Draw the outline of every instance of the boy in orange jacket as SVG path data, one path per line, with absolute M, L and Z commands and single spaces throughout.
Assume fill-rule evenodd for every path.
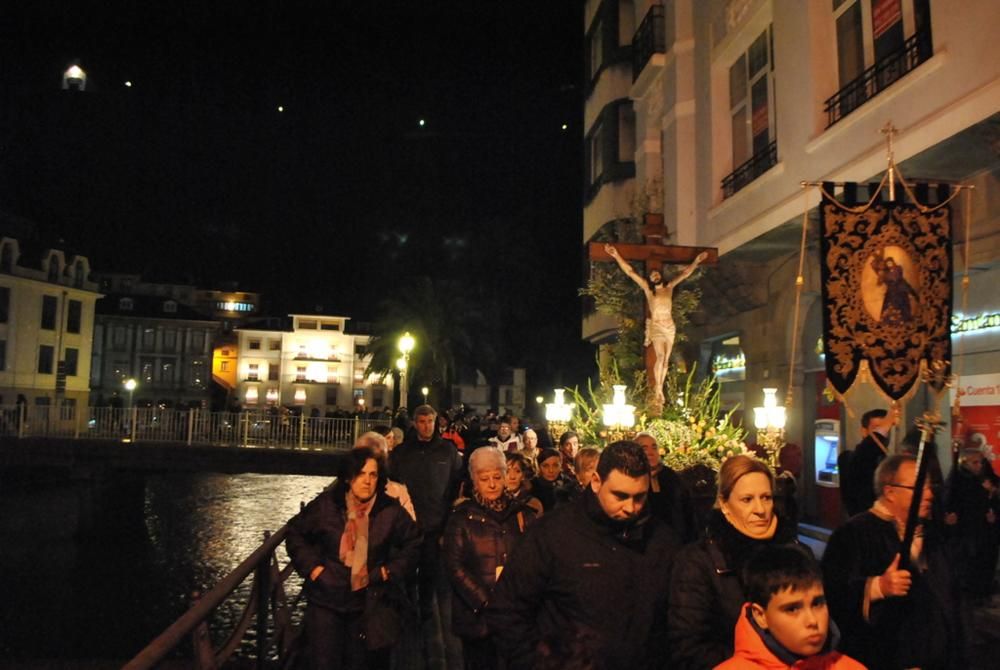
M 864 666 L 853 659 L 834 650 L 839 638 L 839 633 L 827 610 L 821 570 L 808 551 L 795 546 L 771 545 L 762 549 L 746 563 L 744 575 L 744 584 L 748 600 L 735 628 L 735 652 L 733 657 L 717 666 L 715 670 L 748 670 L 755 669 L 782 670 L 792 668 L 799 670 L 864 670 Z

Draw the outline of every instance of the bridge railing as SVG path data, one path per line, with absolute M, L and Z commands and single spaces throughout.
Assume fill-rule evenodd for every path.
M 101 439 L 131 442 L 148 442 L 247 447 L 252 448 L 266 447 L 316 449 L 348 448 L 361 433 L 390 424 L 388 419 L 310 417 L 270 411 L 212 412 L 196 409 L 182 410 L 147 407 L 114 408 L 110 407 L 89 407 L 80 412 L 75 406 L 20 405 L 0 406 L 0 436 L 21 437 L 53 437 L 73 439 Z
M 293 564 L 279 565 L 275 549 L 284 541 L 287 532 L 284 526 L 272 535 L 265 533 L 264 542 L 231 573 L 205 594 L 194 598 L 191 608 L 124 666 L 124 670 L 143 670 L 155 667 L 179 646 L 190 640 L 193 651 L 193 668 L 207 670 L 222 667 L 244 644 L 252 625 L 253 652 L 257 668 L 273 667 L 288 668 L 294 664 L 300 628 L 293 624 L 293 613 L 300 603 L 301 593 L 290 601 L 284 587 L 293 572 Z M 236 624 L 223 643 L 216 648 L 209 634 L 208 622 L 214 611 L 229 598 L 241 598 L 242 585 L 252 574 L 253 580 L 250 595 Z

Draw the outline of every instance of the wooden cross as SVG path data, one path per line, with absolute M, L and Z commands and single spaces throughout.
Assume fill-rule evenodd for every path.
M 612 243 L 624 260 L 644 262 L 646 277 L 653 269 L 664 275 L 663 269 L 665 264 L 689 264 L 702 252 L 708 252 L 708 257 L 703 264 L 718 264 L 718 252 L 717 248 L 667 245 L 663 241 L 667 235 L 663 214 L 645 214 L 642 232 L 645 244 L 626 244 Z M 615 260 L 604 250 L 605 242 L 590 242 L 588 248 L 590 261 L 602 262 Z M 645 358 L 647 378 L 651 388 L 654 384 L 653 370 L 656 358 L 652 345 L 646 347 Z M 647 304 L 645 318 L 649 316 Z M 665 281 L 670 278 L 664 276 Z

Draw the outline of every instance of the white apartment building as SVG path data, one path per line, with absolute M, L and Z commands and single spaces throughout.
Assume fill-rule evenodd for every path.
M 822 333 L 817 208 L 821 195 L 815 187 L 804 192 L 800 182 L 879 182 L 887 166 L 887 146 L 880 129 L 889 121 L 898 130 L 893 146 L 895 161 L 908 181 L 972 183 L 970 264 L 971 284 L 964 315 L 956 318 L 953 352 L 966 375 L 1000 375 L 1000 318 L 1000 293 L 994 288 L 1000 280 L 1000 70 L 995 39 L 1000 30 L 1000 10 L 992 0 L 586 0 L 584 16 L 588 78 L 585 107 L 586 179 L 583 243 L 636 213 L 662 212 L 672 244 L 718 247 L 721 262 L 704 273 L 702 310 L 678 355 L 706 370 L 716 365 L 727 402 L 749 408 L 761 404 L 763 386 L 778 386 L 780 398 L 787 392 L 792 338 L 799 332 L 787 440 L 803 446 L 812 444 L 814 419 L 837 414 L 850 447 L 858 441 L 857 420 L 823 398 L 826 371 L 816 343 Z M 955 312 L 962 303 L 960 276 L 964 251 L 964 196 L 953 203 L 955 290 Z M 803 209 L 810 219 L 800 319 L 792 321 Z M 593 315 L 583 323 L 583 336 L 597 343 L 613 334 L 613 321 Z M 863 391 L 852 400 L 855 414 L 885 403 Z M 961 319 L 977 326 L 958 341 Z M 806 447 L 804 473 L 812 472 L 814 454 Z M 910 419 L 921 407 L 908 407 Z
M 381 408 L 391 404 L 393 386 L 391 377 L 385 379 L 364 375 L 370 358 L 365 349 L 370 338 L 366 335 L 346 334 L 345 329 L 349 317 L 308 314 L 290 314 L 290 328 L 281 330 L 246 328 L 238 328 L 237 396 L 244 409 L 265 408 L 276 406 L 299 407 L 308 415 L 317 412 L 321 415 L 339 409 L 349 411 L 362 406 L 367 409 Z
M 77 408 L 87 408 L 95 302 L 100 296 L 96 284 L 90 280 L 90 266 L 87 257 L 73 256 L 68 259 L 62 250 L 46 249 L 37 255 L 25 252 L 17 239 L 3 236 L 0 240 L 0 404 L 11 405 L 16 403 L 39 407 L 58 407 L 60 420 L 75 421 Z

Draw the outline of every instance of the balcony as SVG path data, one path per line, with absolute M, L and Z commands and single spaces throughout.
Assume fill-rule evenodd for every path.
M 924 30 L 916 33 L 906 40 L 901 48 L 867 69 L 825 102 L 824 110 L 827 115 L 827 128 L 832 126 L 869 100 L 873 98 L 928 59 L 933 55 L 930 30 Z
M 645 67 L 654 54 L 666 52 L 665 16 L 663 4 L 654 4 L 650 8 L 634 35 L 632 45 L 632 77 L 633 83 L 637 80 Z
M 725 199 L 730 197 L 762 175 L 777 164 L 777 154 L 776 141 L 772 141 L 763 152 L 759 152 L 728 175 L 721 181 Z

